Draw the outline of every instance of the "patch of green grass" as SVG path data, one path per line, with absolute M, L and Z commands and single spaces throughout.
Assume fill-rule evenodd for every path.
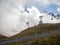
M 6 45 L 60 45 L 60 35 L 52 35 L 54 36 L 49 36 L 42 38 L 34 39 L 22 42 L 15 42 L 7 44 L 3 44 Z

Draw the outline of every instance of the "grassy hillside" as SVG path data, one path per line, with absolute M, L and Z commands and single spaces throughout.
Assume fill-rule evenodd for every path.
M 6 39 L 8 37 L 3 36 L 0 36 L 0 40 Z
M 25 30 L 18 34 L 12 37 L 16 37 L 14 38 L 18 37 L 29 36 L 33 34 L 39 34 L 44 33 L 55 30 L 60 30 L 60 26 L 57 24 L 41 24 L 43 25 L 38 25 L 31 27 L 30 28 Z
M 35 34 L 39 34 L 44 33 L 55 30 L 60 30 L 60 26 L 57 24 L 44 24 L 40 25 L 37 25 L 24 30 L 24 31 L 21 32 L 16 35 L 13 36 L 6 39 L 16 38 L 25 36 L 29 36 Z M 3 38 L 1 39 L 0 37 L 0 40 L 3 40 L 7 38 Z
M 60 30 L 60 25 L 56 24 L 41 24 L 43 25 L 38 25 L 31 27 L 27 29 L 26 29 L 20 33 L 11 37 L 2 39 L 0 40 L 7 40 L 10 39 L 8 40 L 15 38 L 26 36 L 28 36 L 36 34 L 40 34 L 45 33 L 50 31 L 59 30 Z M 29 45 L 28 42 L 31 42 L 30 45 L 60 45 L 60 33 L 53 35 L 51 35 L 47 37 L 36 39 L 31 40 L 22 42 L 15 42 L 8 44 L 3 44 L 6 45 Z
M 22 42 L 16 42 L 5 44 L 2 45 L 60 45 L 60 35 L 53 35 L 55 36 L 50 36 L 42 38 L 35 39 Z

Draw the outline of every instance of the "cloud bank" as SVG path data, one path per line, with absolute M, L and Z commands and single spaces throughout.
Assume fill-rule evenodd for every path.
M 39 20 L 41 20 L 39 19 L 39 16 L 41 16 L 42 15 L 44 18 L 43 18 L 43 21 L 44 23 L 60 23 L 60 21 L 54 18 L 54 20 L 53 21 L 51 20 L 51 15 L 49 15 L 47 13 L 43 13 L 43 11 L 41 10 L 42 8 L 44 9 L 51 4 L 53 3 L 57 5 L 60 5 L 60 3 L 59 0 L 57 0 L 55 1 L 55 0 L 51 0 L 51 1 L 50 0 L 47 0 L 45 1 L 45 0 L 0 0 L 0 34 L 4 35 L 5 36 L 9 37 L 14 35 L 22 31 L 27 28 L 26 22 L 29 21 L 30 27 L 33 26 L 39 23 Z M 27 8 L 27 11 L 29 11 L 29 13 L 25 11 L 25 8 Z M 60 8 L 57 9 L 59 13 Z M 42 2 L 43 4 L 41 5 Z M 27 8 L 27 6 L 29 7 Z M 42 7 L 45 7 L 45 8 Z M 38 4 L 40 4 L 38 5 Z M 40 7 L 40 8 L 39 7 Z M 41 9 L 40 9 L 41 8 Z

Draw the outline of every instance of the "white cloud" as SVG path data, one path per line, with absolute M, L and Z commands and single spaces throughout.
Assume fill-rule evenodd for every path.
M 34 18 L 33 22 L 35 19 L 35 21 L 38 25 L 39 20 L 39 16 L 41 16 L 42 14 L 43 18 L 43 23 L 60 23 L 60 21 L 54 18 L 54 20 L 51 20 L 51 15 L 47 15 L 47 13 L 41 13 L 36 7 L 32 6 L 32 8 L 28 9 L 30 13 L 31 16 L 30 17 Z M 30 22 L 32 22 L 31 20 Z
M 59 14 L 60 12 L 60 8 L 58 6 L 57 11 Z
M 60 5 L 60 0 L 51 0 L 53 4 L 54 3 L 58 5 Z
M 27 1 L 29 0 L 0 0 L 1 4 L 0 2 L 0 34 L 7 36 L 7 37 L 12 36 L 22 31 L 24 31 L 22 30 L 27 28 L 26 22 L 29 21 L 30 22 L 30 26 L 32 26 L 36 24 L 38 24 L 39 20 L 38 16 L 39 17 L 41 15 L 43 15 L 44 16 L 43 21 L 45 23 L 52 23 L 56 22 L 54 23 L 60 22 L 59 20 L 54 19 L 52 22 L 51 17 L 52 16 L 50 16 L 45 13 L 41 13 L 37 8 L 32 5 L 35 4 L 34 0 L 33 1 L 31 0 L 28 1 L 32 1 L 30 2 Z M 28 11 L 31 13 L 23 12 L 24 10 L 23 5 L 24 5 L 26 1 L 30 4 L 33 6 L 30 8 L 28 8 Z M 40 0 L 40 2 L 44 3 L 46 6 L 49 2 L 49 0 Z M 33 4 L 31 4 L 31 3 L 32 3 Z
M 44 5 L 49 5 L 51 3 L 50 0 L 34 0 L 36 1 L 43 4 Z
M 24 20 L 24 19 L 21 20 L 21 18 L 20 17 L 22 17 L 23 18 L 24 15 L 20 12 L 23 11 L 25 9 L 21 5 L 19 6 L 20 8 L 18 8 L 18 6 L 14 5 L 11 4 L 11 2 L 13 3 L 12 0 L 10 0 L 8 1 L 8 0 L 4 1 L 4 0 L 1 0 L 1 3 L 0 3 L 0 34 L 4 35 L 8 37 L 8 36 L 11 36 L 14 35 L 20 32 L 24 29 L 24 27 L 26 27 L 25 24 L 23 24 L 24 22 L 21 21 Z M 14 1 L 16 3 L 16 2 Z M 17 1 L 17 0 L 16 1 Z M 10 1 L 11 1 L 11 2 Z M 17 3 L 18 3 L 18 2 Z M 22 15 L 22 16 L 21 15 Z M 24 26 L 23 25 L 24 25 Z
M 60 5 L 60 0 L 34 0 L 41 3 L 45 5 L 54 4 L 52 3 L 59 5 Z

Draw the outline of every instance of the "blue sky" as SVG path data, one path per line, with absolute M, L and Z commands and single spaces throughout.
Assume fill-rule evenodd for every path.
M 48 13 L 52 13 L 57 12 L 57 8 L 60 8 L 60 6 L 56 4 L 51 3 L 51 4 L 44 6 L 46 5 L 40 4 L 42 3 L 35 2 L 35 4 L 29 5 L 27 2 L 24 6 L 26 12 L 30 12 L 26 9 L 33 7 L 31 6 L 35 6 L 40 12 Z

